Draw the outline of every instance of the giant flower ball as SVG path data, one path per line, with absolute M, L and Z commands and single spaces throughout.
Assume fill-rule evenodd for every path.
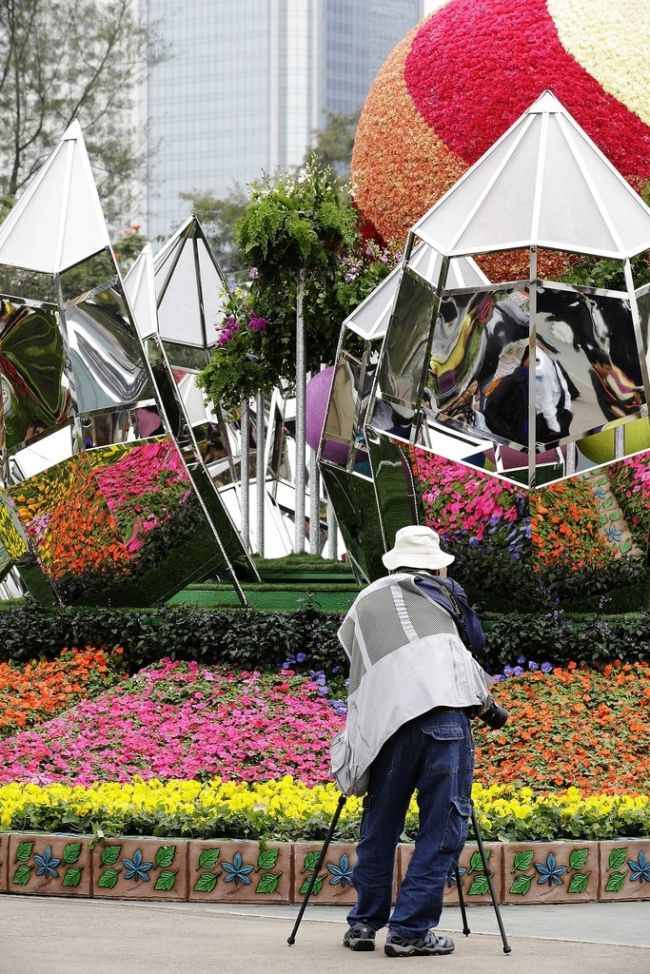
M 414 28 L 391 53 L 373 83 L 361 115 L 353 151 L 351 177 L 356 203 L 363 218 L 384 240 L 402 244 L 409 229 L 547 88 L 551 90 L 619 171 L 638 191 L 650 178 L 650 3 L 646 0 L 451 0 Z

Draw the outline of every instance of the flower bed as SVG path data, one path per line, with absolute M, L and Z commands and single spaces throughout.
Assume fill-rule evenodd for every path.
M 62 782 L 85 785 L 98 781 L 130 782 L 134 776 L 190 779 L 198 775 L 254 782 L 294 774 L 308 785 L 328 779 L 327 748 L 332 737 L 341 729 L 342 721 L 319 692 L 322 687 L 308 679 L 277 674 L 239 673 L 216 667 L 166 660 L 92 700 L 84 700 L 64 715 L 0 743 L 0 781 Z
M 344 724 L 344 709 L 336 699 L 338 688 L 329 689 L 323 675 L 299 676 L 286 669 L 277 674 L 236 673 L 225 668 L 164 660 L 93 699 L 82 700 L 71 711 L 0 742 L 0 782 L 82 785 L 104 782 L 127 784 L 134 779 L 220 779 L 253 784 L 290 776 L 310 787 L 329 781 L 329 742 Z M 518 673 L 496 686 L 498 702 L 511 710 L 510 722 L 498 733 L 490 733 L 477 723 L 477 782 L 552 790 L 578 784 L 584 793 L 634 792 L 650 775 L 650 723 L 644 719 L 650 697 L 649 664 L 612 664 L 599 671 L 569 665 L 566 669 Z
M 294 841 L 323 838 L 336 808 L 339 794 L 334 783 L 310 787 L 287 776 L 279 780 L 258 783 L 213 781 L 168 781 L 136 779 L 128 784 L 98 783 L 88 787 L 62 785 L 10 784 L 0 786 L 0 828 L 4 830 L 64 831 L 102 835 L 142 835 L 237 838 L 269 838 Z M 550 794 L 536 794 L 529 788 L 474 784 L 473 798 L 479 827 L 485 839 L 527 840 L 544 839 L 598 839 L 624 834 L 628 837 L 650 835 L 650 798 L 645 795 L 585 795 L 576 787 Z M 344 842 L 358 839 L 363 800 L 351 796 L 342 810 L 336 838 Z M 408 812 L 405 833 L 413 839 L 417 829 L 417 804 L 413 801 Z

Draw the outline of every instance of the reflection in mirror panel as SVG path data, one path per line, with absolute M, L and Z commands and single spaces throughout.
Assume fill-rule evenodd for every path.
M 355 416 L 359 406 L 361 370 L 359 362 L 347 353 L 343 352 L 335 367 L 333 381 L 323 429 L 322 455 L 326 460 L 345 466 L 351 445 L 355 437 Z
M 386 571 L 380 558 L 384 548 L 374 489 L 372 481 L 326 463 L 321 463 L 320 468 L 327 493 L 333 505 L 340 529 L 355 576 L 360 583 L 367 583 L 385 575 Z
M 99 286 L 114 284 L 116 277 L 116 268 L 112 256 L 108 251 L 103 251 L 61 272 L 60 279 L 63 302 L 66 304 L 93 291 Z
M 63 603 L 149 604 L 163 600 L 192 580 L 214 573 L 223 563 L 223 557 L 214 539 L 177 448 L 167 436 L 142 443 L 118 444 L 88 451 L 56 465 L 10 489 L 13 504 L 44 572 Z
M 80 420 L 83 449 L 87 450 L 95 447 L 128 442 L 137 439 L 150 435 L 154 435 L 154 429 L 147 433 L 141 433 L 142 425 L 138 418 L 144 409 L 138 408 L 134 410 L 125 408 L 102 413 L 94 413 L 90 415 L 81 415 Z M 158 417 L 155 433 L 159 435 L 165 432 Z
M 451 430 L 460 431 L 526 446 L 528 442 L 528 369 L 529 311 L 527 289 L 497 289 L 465 292 L 443 295 L 434 329 L 429 371 L 430 399 L 436 422 Z
M 72 456 L 73 450 L 73 428 L 71 423 L 57 431 L 34 442 L 27 447 L 16 452 L 12 458 L 11 463 L 12 478 L 15 483 L 39 473 L 47 468 Z
M 98 410 L 108 411 L 112 408 L 154 397 L 137 332 L 128 316 L 120 294 L 113 288 L 98 292 L 93 298 L 68 307 L 66 311 L 66 329 L 76 397 L 80 413 L 86 413 Z
M 237 577 L 245 581 L 254 582 L 259 581 L 259 577 L 243 547 L 241 536 L 236 529 L 210 476 L 202 463 L 194 463 L 189 466 L 191 479 L 197 492 L 203 503 L 216 532 L 223 554 L 212 572 L 226 580 L 231 580 L 230 570 L 225 562 L 225 558 L 235 570 L 237 576 L 233 579 L 237 587 Z
M 168 360 L 173 367 L 177 366 L 181 368 L 200 371 L 207 365 L 210 359 L 210 353 L 207 349 L 171 341 L 163 341 Z
M 379 377 L 379 388 L 382 398 L 407 408 L 415 408 L 418 403 L 426 365 L 426 360 L 433 315 L 437 299 L 429 286 L 405 272 L 402 277 L 393 314 L 382 352 Z
M 645 293 L 637 297 L 637 303 L 639 314 L 643 348 L 645 353 L 648 371 L 650 372 L 650 291 L 646 291 Z
M 544 282 L 537 295 L 537 326 L 538 344 L 536 360 L 537 420 L 537 440 L 542 443 L 569 437 L 576 439 L 611 422 L 636 417 L 646 401 L 642 380 L 640 358 L 629 300 L 586 289 L 577 290 L 555 287 Z
M 420 523 L 421 517 L 411 469 L 409 447 L 392 441 L 388 436 L 368 433 L 367 442 L 374 482 L 380 521 L 382 527 L 385 547 L 384 551 L 393 547 L 396 531 L 409 524 Z
M 58 298 L 57 290 L 54 277 L 50 274 L 0 264 L 0 294 L 18 302 L 26 301 L 56 305 Z
M 65 352 L 58 324 L 58 314 L 51 310 L 15 305 L 5 299 L 0 306 L 0 379 L 6 431 L 7 446 L 10 451 L 32 441 L 47 431 L 66 421 L 71 413 L 72 401 L 64 372 Z

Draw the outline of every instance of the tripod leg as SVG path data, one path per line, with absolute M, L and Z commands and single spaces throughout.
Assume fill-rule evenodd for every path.
M 342 794 L 339 798 L 337 807 L 334 814 L 326 836 L 317 862 L 309 881 L 308 886 L 295 923 L 291 933 L 287 940 L 288 945 L 294 945 L 297 932 L 299 927 L 316 880 L 324 861 L 342 809 L 348 797 Z
M 503 945 L 503 950 L 505 954 L 510 953 L 512 949 L 508 942 L 501 916 L 499 905 L 496 897 L 492 880 L 492 872 L 489 867 L 483 844 L 481 835 L 479 831 L 474 811 L 472 808 L 471 818 L 472 820 L 472 825 L 477 842 L 478 848 L 487 882 Z
M 471 933 L 467 920 L 467 916 L 459 866 L 456 865 L 455 870 L 455 874 L 460 908 L 463 925 L 463 933 L 466 937 Z

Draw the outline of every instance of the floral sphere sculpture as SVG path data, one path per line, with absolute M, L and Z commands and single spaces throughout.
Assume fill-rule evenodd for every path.
M 371 88 L 359 122 L 352 160 L 351 177 L 355 199 L 363 218 L 384 239 L 400 245 L 411 227 L 534 101 L 546 88 L 551 90 L 614 165 L 637 190 L 650 178 L 650 6 L 646 0 L 452 0 L 414 28 L 389 56 Z

